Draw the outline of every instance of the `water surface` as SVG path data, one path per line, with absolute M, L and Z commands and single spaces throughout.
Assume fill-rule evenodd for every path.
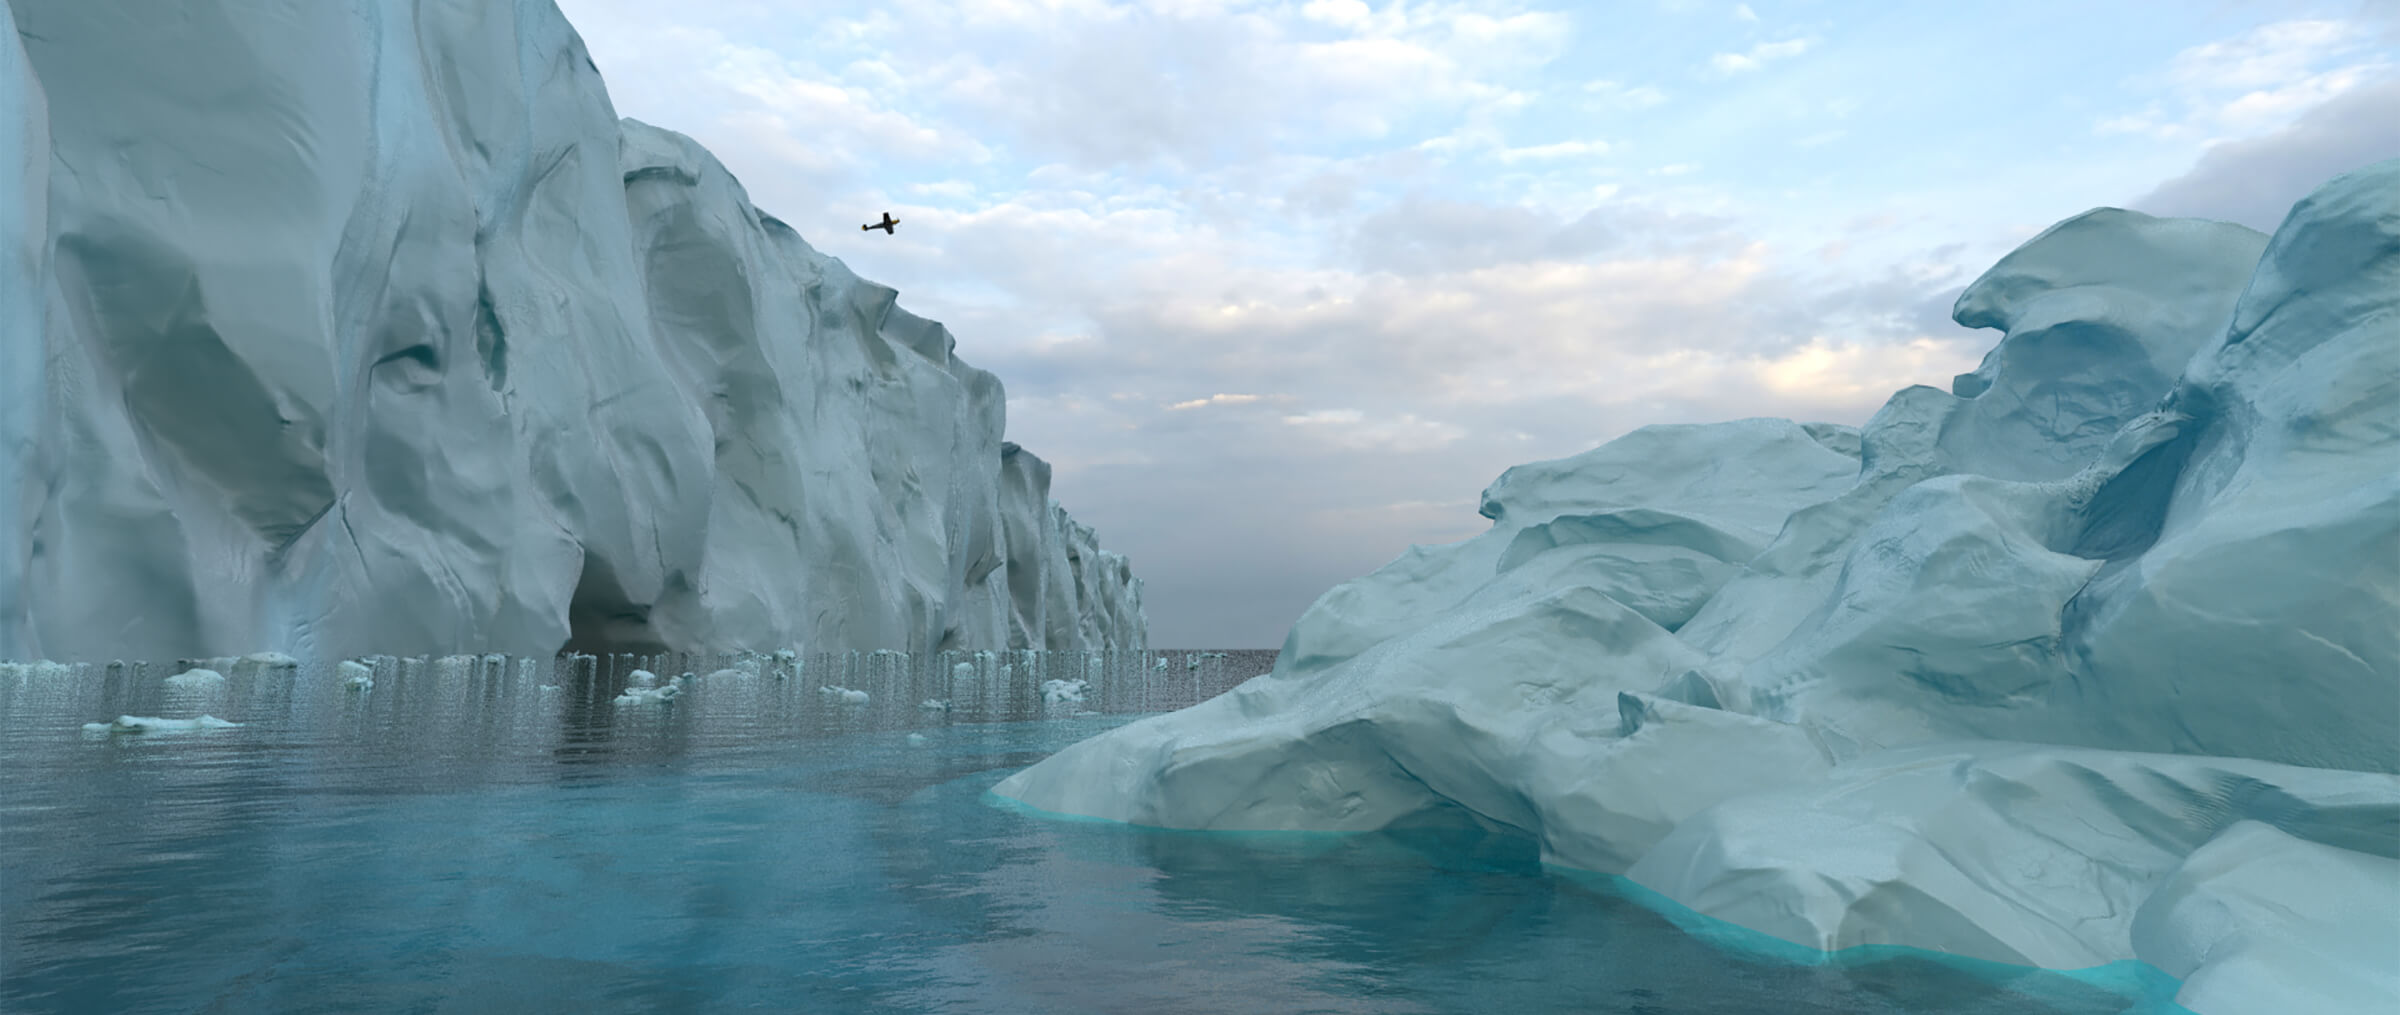
M 987 799 L 991 784 L 1059 748 L 1137 717 L 1216 693 L 1271 662 L 1272 653 L 1189 663 L 1177 652 L 1164 672 L 1142 659 L 984 657 L 854 658 L 698 674 L 672 702 L 620 706 L 626 667 L 386 664 L 363 693 L 332 672 L 237 665 L 222 684 L 171 688 L 158 671 L 0 672 L 0 1008 L 13 1012 L 256 1012 L 1369 1013 L 1611 1012 L 1632 1015 L 1959 1013 L 2066 1015 L 2164 1010 L 2063 975 L 1955 964 L 1911 954 L 1848 964 L 1797 966 L 1696 939 L 1607 880 L 1546 872 L 1525 840 L 1459 826 L 1357 836 L 1226 836 L 1043 819 Z M 86 732 L 82 724 L 128 715 L 217 716 L 243 725 L 186 732 Z M 1081 702 L 1042 699 L 1039 680 L 1061 672 L 1100 676 Z M 870 695 L 862 705 L 819 690 L 834 681 Z

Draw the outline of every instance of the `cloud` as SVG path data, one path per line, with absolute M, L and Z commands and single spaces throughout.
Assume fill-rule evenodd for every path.
M 1317 217 L 1329 217 L 1347 211 L 1356 199 L 1361 183 L 1357 176 L 1339 171 L 1324 171 L 1315 173 L 1286 189 L 1282 195 L 1283 206 L 1287 213 L 1295 213 Z
M 728 42 L 710 33 L 698 33 L 711 53 L 710 76 L 733 93 L 753 99 L 758 110 L 770 116 L 783 135 L 818 138 L 820 146 L 834 150 L 871 150 L 903 158 L 964 158 L 976 161 L 990 156 L 980 143 L 963 135 L 929 126 L 915 117 L 884 107 L 870 88 L 842 84 L 789 62 L 770 50 Z M 843 145 L 823 145 L 827 138 L 850 142 Z
M 1231 164 L 1297 145 L 1381 138 L 1411 119 L 1485 110 L 1499 116 L 1530 101 L 1511 81 L 1536 72 L 1557 54 L 1569 33 L 1562 15 L 1488 10 L 1480 3 L 1370 9 L 1359 4 L 1322 0 L 1294 11 L 1258 10 L 1066 9 L 1011 23 L 1012 32 L 949 31 L 936 26 L 912 47 L 941 42 L 947 55 L 927 76 L 940 81 L 956 116 L 1005 132 L 1012 147 L 1085 166 L 1202 169 Z
M 1811 41 L 1807 39 L 1794 39 L 1779 42 L 1758 44 L 1745 53 L 1717 53 L 1710 58 L 1710 66 L 1719 73 L 1734 74 L 1757 71 L 1769 63 L 1798 56 L 1810 47 Z
M 2166 76 L 2183 90 L 2196 93 L 2274 88 L 2308 77 L 2317 63 L 2359 49 L 2364 44 L 2353 27 L 2335 19 L 2287 20 L 2261 25 L 2229 39 L 2187 48 L 2172 58 Z
M 1619 232 L 1608 223 L 1609 216 L 1594 208 L 1567 220 L 1521 206 L 1487 204 L 1415 194 L 1409 196 L 1359 220 L 1347 242 L 1353 263 L 1365 271 L 1415 275 L 1460 271 L 1550 259 L 1573 259 L 1604 250 L 1615 242 Z
M 2181 50 L 2161 72 L 2135 76 L 2133 85 L 2163 93 L 2135 110 L 2097 118 L 2092 129 L 2102 135 L 2137 134 L 2163 140 L 2234 137 L 2285 126 L 2301 113 L 2366 84 L 2400 72 L 2388 49 L 2371 41 L 2378 33 L 2367 22 L 2302 18 L 2259 25 L 2231 37 Z
M 1405 411 L 1373 419 L 1355 409 L 1336 409 L 1286 416 L 1282 421 L 1288 425 L 1301 428 L 1336 448 L 1356 452 L 1420 452 L 1436 450 L 1452 445 L 1466 435 L 1465 429 L 1454 424 L 1427 418 Z
M 2355 87 L 2311 109 L 2286 127 L 2243 140 L 2221 142 L 2208 148 L 2190 169 L 2128 204 L 2150 214 L 2227 220 L 2272 233 L 2295 203 L 2332 177 L 2384 159 L 2400 158 L 2400 74 Z
M 1667 99 L 1666 94 L 1657 88 L 1649 86 L 1636 86 L 1630 87 L 1618 82 L 1607 80 L 1593 80 L 1580 85 L 1582 91 L 1594 97 L 1595 102 L 1613 108 L 1625 110 L 1639 110 L 1651 108 L 1663 104 Z
M 929 197 L 958 201 L 970 200 L 979 192 L 973 182 L 962 180 L 943 180 L 909 185 L 910 191 Z
M 1372 10 L 1360 0 L 1311 0 L 1302 7 L 1302 15 L 1309 20 L 1352 30 L 1364 30 L 1373 26 Z
M 1250 394 L 1234 394 L 1220 393 L 1206 397 L 1172 404 L 1166 407 L 1171 411 L 1183 411 L 1215 405 L 1236 405 L 1253 403 L 1259 401 L 1261 396 Z
M 1497 151 L 1496 158 L 1505 163 L 1539 160 L 1550 160 L 1605 155 L 1611 150 L 1611 146 L 1605 141 L 1571 141 L 1543 145 L 1508 148 Z
M 2140 134 L 2160 139 L 2170 139 L 2192 133 L 2193 128 L 2188 125 L 2171 121 L 2160 104 L 2154 102 L 2137 112 L 2104 117 L 2094 122 L 2093 131 L 2099 135 Z

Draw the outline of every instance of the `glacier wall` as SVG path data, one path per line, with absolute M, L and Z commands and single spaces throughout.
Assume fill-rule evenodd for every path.
M 0 0 L 0 171 L 0 659 L 173 658 L 275 649 L 301 654 L 771 649 L 1140 648 L 1147 642 L 1138 580 L 1049 498 L 1049 467 L 1003 440 L 1004 397 L 999 379 L 958 359 L 952 337 L 752 205 L 722 165 L 687 137 L 618 117 L 580 41 L 551 1 L 96 4 L 75 0 Z
M 1490 531 L 1454 546 L 1424 547 L 1324 595 L 1294 626 L 1273 671 L 1199 706 L 1121 727 L 1008 777 L 994 791 L 1044 810 L 1183 829 L 1360 831 L 1441 819 L 1509 829 L 1536 839 L 1547 863 L 1626 876 L 1675 903 L 1823 953 L 1882 943 L 2061 970 L 2140 960 L 2181 980 L 2179 1003 L 2203 1013 L 2400 1010 L 2400 160 L 2337 177 L 2298 205 L 2271 239 L 2240 226 L 2101 209 L 2061 222 L 2011 253 L 1960 295 L 1956 320 L 2003 333 L 1981 366 L 1950 385 L 1901 390 L 1862 429 L 1766 419 L 1646 428 L 1578 456 L 1508 469 L 1482 496 Z

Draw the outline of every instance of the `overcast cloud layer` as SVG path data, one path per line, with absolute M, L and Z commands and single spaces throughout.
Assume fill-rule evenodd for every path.
M 1510 464 L 1574 454 L 1644 424 L 1767 415 L 1860 424 L 1896 389 L 1970 370 L 1997 334 L 1959 329 L 1947 317 L 1955 293 L 2014 245 L 2057 220 L 2105 204 L 2273 227 L 2294 200 L 2335 174 L 2400 153 L 2400 41 L 2391 2 L 2021 3 L 2003 5 L 1665 2 L 1612 5 L 1285 3 L 896 0 L 876 5 L 755 0 L 559 0 L 590 46 L 620 113 L 689 134 L 720 156 L 760 205 L 957 335 L 960 355 L 1006 382 L 1010 435 L 1058 466 L 1054 494 L 1144 577 L 1155 646 L 1270 649 L 1317 595 L 1420 544 L 1478 533 L 1477 493 Z M 857 229 L 887 209 L 904 222 L 893 237 Z

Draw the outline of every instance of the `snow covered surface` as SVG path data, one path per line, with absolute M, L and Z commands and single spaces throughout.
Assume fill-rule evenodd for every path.
M 1049 497 L 1049 466 L 1003 440 L 1003 386 L 954 355 L 952 337 L 755 207 L 718 161 L 684 136 L 617 117 L 584 48 L 550 0 L 256 4 L 193 0 L 171 17 L 82 0 L 1 0 L 0 127 L 0 534 L 0 658 L 90 659 L 219 656 L 272 644 L 316 660 L 391 653 L 773 649 L 1142 648 L 1147 640 L 1137 580 Z
M 1423 548 L 1324 595 L 1292 630 L 1273 671 L 1199 706 L 1125 726 L 1009 777 L 994 792 L 1047 811 L 1177 828 L 1363 830 L 1445 814 L 1529 833 L 1553 864 L 1623 875 L 1681 905 L 1814 949 L 1897 945 L 2069 970 L 2138 959 L 2184 981 L 2178 1001 L 2201 1013 L 2400 1010 L 2400 161 L 2340 176 L 2300 204 L 2271 240 L 2243 227 L 2102 209 L 2067 220 L 2022 245 L 1960 296 L 1956 319 L 2004 333 L 1981 367 L 1951 387 L 1901 390 L 1862 430 L 1764 419 L 1644 429 L 1574 458 L 1510 468 L 1482 497 L 1491 531 L 1456 545 Z

